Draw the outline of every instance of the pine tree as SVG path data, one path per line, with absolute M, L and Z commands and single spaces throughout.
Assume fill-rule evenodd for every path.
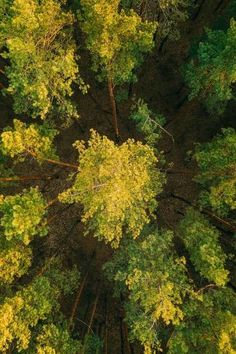
M 221 30 L 208 30 L 206 39 L 199 44 L 196 57 L 192 59 L 186 68 L 185 77 L 187 83 L 191 91 L 189 97 L 191 99 L 197 97 L 201 99 L 210 112 L 223 113 L 228 101 L 236 98 L 235 97 L 233 89 L 233 85 L 236 81 L 236 65 L 235 61 L 236 49 L 236 23 L 234 19 L 232 19 L 229 27 L 225 32 Z
M 219 240 L 220 234 L 217 229 L 210 225 L 210 223 L 198 212 L 192 209 L 189 209 L 181 223 L 180 230 L 183 241 L 189 253 L 190 259 L 198 272 L 204 277 L 210 281 L 212 281 L 219 286 L 224 286 L 228 280 L 228 276 L 229 272 L 225 269 L 225 263 L 226 257 L 220 245 Z
M 133 80 L 134 70 L 143 60 L 143 54 L 149 52 L 153 47 L 153 34 L 156 28 L 156 23 L 144 21 L 133 11 L 119 11 L 119 0 L 81 0 L 82 11 L 79 16 L 81 27 L 86 36 L 86 45 L 92 55 L 93 67 L 94 71 L 98 73 L 98 80 L 107 82 L 112 111 L 115 133 L 118 138 L 119 132 L 117 119 L 116 104 L 114 93 L 115 86 Z
M 194 156 L 199 167 L 199 172 L 195 180 L 199 183 L 203 190 L 200 199 L 201 206 L 210 206 L 218 215 L 227 216 L 236 209 L 236 133 L 233 128 L 222 129 L 222 134 L 215 136 L 209 143 L 197 145 Z

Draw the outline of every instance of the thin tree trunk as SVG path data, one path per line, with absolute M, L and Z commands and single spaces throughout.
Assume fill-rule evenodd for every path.
M 71 328 L 73 324 L 75 315 L 76 315 L 76 311 L 80 300 L 81 295 L 87 280 L 89 272 L 89 269 L 88 269 L 79 288 L 77 293 L 75 301 L 73 305 L 69 321 L 69 328 Z
M 87 326 L 88 328 L 87 332 L 85 336 L 82 352 L 81 354 L 85 354 L 86 353 L 86 349 L 88 337 L 88 336 L 91 331 L 94 335 L 93 329 L 92 331 L 92 326 L 94 318 L 96 311 L 98 301 L 99 297 L 99 290 L 98 293 L 95 299 L 92 310 L 91 316 L 89 322 Z
M 193 15 L 192 20 L 195 21 L 199 15 L 203 6 L 205 2 L 205 0 L 202 0 L 195 14 Z
M 146 5 L 145 0 L 143 0 L 141 4 L 140 11 L 140 16 L 142 20 L 144 20 L 144 16 L 145 6 Z
M 218 11 L 223 4 L 224 4 L 225 0 L 220 0 L 216 7 L 215 8 L 213 12 L 214 12 L 214 13 Z M 228 1 L 226 1 L 226 6 L 228 3 Z
M 58 165 L 60 166 L 72 168 L 78 170 L 78 167 L 80 166 L 72 164 L 63 162 L 61 161 L 52 159 L 44 158 L 37 156 L 37 154 L 28 150 L 27 149 L 27 153 L 33 157 L 37 160 L 41 160 L 49 163 Z
M 73 305 L 69 321 L 69 328 L 71 328 L 75 317 L 76 312 L 80 299 L 81 295 L 87 280 L 91 264 L 92 261 L 95 255 L 95 250 L 94 250 L 91 256 L 91 257 L 88 262 L 87 267 L 87 271 L 83 279 L 82 283 L 81 283 L 77 293 L 75 301 Z
M 132 354 L 132 351 L 128 337 L 128 330 L 126 322 L 123 321 L 123 325 L 125 337 L 127 350 L 127 354 Z
M 190 201 L 181 196 L 176 195 L 173 193 L 171 193 L 171 197 L 178 199 L 193 207 L 198 210 L 202 214 L 208 215 L 210 217 L 214 219 L 221 224 L 225 226 L 229 229 L 234 232 L 236 231 L 236 225 L 233 224 L 227 220 L 221 218 L 205 208 L 201 208 L 203 209 L 201 211 L 198 206 Z
M 87 336 L 91 330 L 93 323 L 94 317 L 96 312 L 98 300 L 99 299 L 100 291 L 98 290 L 97 296 L 96 296 L 93 307 L 89 323 L 88 327 Z
M 119 319 L 120 325 L 120 342 L 121 354 L 125 354 L 124 349 L 124 340 L 123 325 L 123 319 L 121 315 Z
M 119 137 L 119 133 L 117 117 L 116 101 L 115 100 L 113 84 L 112 80 L 109 77 L 108 80 L 108 88 L 110 100 L 112 111 L 112 115 L 114 128 L 117 140 Z
M 167 41 L 169 36 L 167 34 L 162 40 L 160 44 L 159 49 L 158 48 L 159 53 L 161 53 L 163 49 L 164 45 Z
M 37 180 L 50 180 L 54 178 L 51 176 L 18 176 L 16 177 L 0 177 L 0 182 L 21 182 Z
M 106 295 L 105 302 L 105 330 L 104 347 L 104 354 L 108 354 L 108 302 L 107 297 Z

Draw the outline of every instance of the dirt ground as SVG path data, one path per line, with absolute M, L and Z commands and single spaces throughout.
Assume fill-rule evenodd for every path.
M 186 159 L 187 152 L 193 148 L 195 143 L 207 141 L 215 135 L 222 127 L 235 125 L 235 105 L 230 104 L 222 119 L 212 119 L 201 104 L 197 100 L 189 102 L 187 98 L 188 89 L 183 85 L 181 69 L 187 57 L 191 43 L 203 33 L 205 25 L 210 27 L 216 16 L 213 10 L 216 6 L 217 0 L 204 1 L 202 9 L 195 21 L 190 19 L 181 26 L 181 38 L 177 41 L 168 41 L 164 44 L 162 52 L 158 51 L 158 46 L 146 60 L 139 71 L 138 81 L 133 88 L 133 94 L 144 99 L 150 106 L 153 111 L 158 111 L 166 117 L 167 122 L 166 129 L 174 136 L 174 144 L 168 135 L 164 135 L 158 148 L 164 152 L 167 163 L 173 163 L 172 170 L 177 172 L 167 174 L 167 183 L 164 191 L 159 198 L 159 206 L 156 214 L 158 223 L 161 227 L 174 228 L 181 218 L 187 204 L 173 197 L 173 194 L 194 202 L 198 194 L 198 189 L 192 178 L 196 172 L 196 167 L 194 163 Z M 75 327 L 79 334 L 85 334 L 88 330 L 87 325 L 90 321 L 94 309 L 92 329 L 104 339 L 107 339 L 103 354 L 138 354 L 143 352 L 137 344 L 129 345 L 127 341 L 127 328 L 123 320 L 124 314 L 122 306 L 122 299 L 113 299 L 112 294 L 112 285 L 107 282 L 102 272 L 102 266 L 110 258 L 112 251 L 110 247 L 96 240 L 90 236 L 83 237 L 83 226 L 80 221 L 81 207 L 75 206 L 55 205 L 50 211 L 49 218 L 58 212 L 58 216 L 51 224 L 50 235 L 36 247 L 36 253 L 38 257 L 42 254 L 64 253 L 68 263 L 77 262 L 81 271 L 81 281 L 89 271 L 80 299 L 76 317 Z M 61 132 L 57 139 L 57 147 L 62 160 L 69 162 L 76 162 L 77 156 L 72 146 L 73 141 L 80 139 L 89 139 L 89 129 L 93 128 L 110 138 L 114 138 L 108 97 L 106 88 L 94 81 L 94 74 L 90 69 L 88 53 L 80 51 L 81 59 L 81 72 L 84 79 L 90 86 L 90 93 L 85 95 L 77 93 L 74 98 L 78 105 L 80 120 Z M 65 179 L 70 171 L 61 169 L 57 167 L 45 165 L 40 168 L 33 160 L 17 167 L 19 174 L 24 175 L 46 174 L 55 176 L 52 180 L 36 182 L 24 183 L 25 188 L 34 185 L 39 185 L 48 200 L 52 199 L 70 183 Z M 131 100 L 118 105 L 121 140 L 125 141 L 128 137 L 142 138 L 137 132 L 132 122 L 128 119 Z M 3 97 L 0 103 L 1 117 L 1 128 L 12 122 L 11 100 Z M 69 319 L 76 294 L 63 305 L 66 315 Z M 22 190 L 22 185 L 15 185 L 11 187 L 1 187 L 1 193 L 13 193 Z M 221 6 L 216 15 L 220 15 L 227 1 L 223 1 Z

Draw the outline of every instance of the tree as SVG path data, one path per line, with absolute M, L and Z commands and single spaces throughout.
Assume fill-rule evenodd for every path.
M 157 29 L 157 33 L 160 38 L 166 38 L 167 36 L 172 39 L 178 39 L 179 35 L 178 24 L 188 18 L 188 10 L 193 4 L 193 0 L 122 0 L 121 2 L 122 6 L 126 9 L 133 8 L 144 19 L 153 21 L 157 21 L 158 24 Z
M 210 112 L 215 112 L 219 114 L 223 113 L 227 103 L 230 100 L 235 99 L 233 85 L 236 81 L 236 65 L 235 61 L 236 47 L 236 23 L 234 19 L 231 19 L 229 28 L 225 32 L 221 30 L 208 30 L 207 33 L 206 39 L 199 44 L 196 57 L 191 60 L 186 67 L 185 76 L 186 81 L 191 91 L 189 98 L 192 99 L 196 97 L 199 97 L 207 107 Z
M 123 234 L 131 234 L 133 238 L 138 237 L 144 225 L 150 221 L 150 217 L 157 206 L 156 195 L 161 192 L 164 178 L 156 166 L 157 160 L 152 149 L 148 146 L 130 139 L 120 146 L 115 145 L 114 142 L 92 130 L 87 149 L 83 141 L 78 141 L 74 143 L 74 147 L 79 151 L 79 173 L 75 176 L 75 180 L 71 188 L 64 192 L 59 197 L 60 201 L 68 203 L 82 203 L 84 209 L 82 217 L 82 221 L 86 223 L 87 227 L 87 232 L 92 231 L 96 237 L 110 243 L 114 247 L 118 246 Z
M 141 63 L 143 58 L 142 54 L 150 51 L 153 47 L 153 34 L 156 28 L 156 23 L 144 21 L 133 11 L 127 11 L 121 10 L 119 13 L 119 0 L 82 0 L 81 3 L 82 10 L 79 15 L 82 30 L 86 35 L 86 45 L 92 55 L 93 65 L 94 71 L 98 73 L 98 80 L 107 82 L 112 111 L 115 133 L 118 138 L 119 132 L 117 118 L 116 105 L 114 91 L 115 86 L 132 80 L 134 75 L 133 71 Z
M 231 354 L 235 352 L 236 348 L 236 344 L 235 340 L 236 336 L 236 320 L 235 295 L 231 289 L 223 288 L 218 290 L 212 289 L 203 294 L 201 298 L 188 301 L 184 306 L 185 320 L 175 327 L 168 343 L 168 354 L 186 353 L 197 354 L 203 353 L 216 354 Z
M 198 272 L 204 277 L 210 281 L 212 281 L 219 286 L 224 286 L 228 280 L 229 272 L 225 268 L 225 264 L 226 256 L 219 243 L 219 238 L 220 234 L 217 229 L 210 225 L 210 224 L 199 212 L 189 209 L 181 223 L 180 228 L 181 236 L 186 247 L 189 253 L 190 259 Z
M 32 124 L 28 125 L 14 118 L 13 123 L 13 128 L 7 126 L 4 131 L 1 135 L 1 142 L 0 146 L 3 156 L 9 156 L 16 159 L 22 163 L 25 159 L 27 154 L 36 158 L 40 161 L 47 159 L 58 159 L 53 144 L 53 140 L 58 133 L 57 130 L 53 129 L 47 124 L 40 125 L 36 124 Z
M 5 196 L 7 197 L 0 196 L 0 210 L 3 214 L 3 217 L 1 219 L 0 224 L 4 231 L 3 231 L 5 236 L 8 241 L 15 240 L 19 240 L 28 245 L 33 237 L 37 235 L 40 236 L 44 236 L 47 234 L 47 230 L 46 221 L 43 219 L 46 213 L 46 205 L 44 200 L 42 196 L 39 192 L 37 188 L 32 188 L 29 190 L 24 190 L 22 194 L 17 194 L 13 196 Z
M 199 183 L 203 190 L 200 199 L 201 206 L 210 206 L 219 215 L 226 216 L 231 212 L 236 209 L 236 133 L 233 128 L 222 129 L 222 133 L 213 138 L 211 142 L 201 145 L 197 145 L 194 157 L 196 159 L 199 169 L 199 173 L 195 180 Z
M 82 345 L 79 341 L 72 338 L 68 330 L 65 325 L 60 326 L 50 323 L 42 326 L 36 338 L 35 343 L 31 350 L 28 350 L 27 353 L 35 353 L 39 354 L 52 353 L 58 353 L 64 354 L 62 353 L 79 354 L 82 350 Z
M 61 119 L 75 117 L 79 116 L 75 106 L 69 98 L 73 95 L 72 86 L 72 82 L 77 82 L 81 90 L 85 92 L 86 88 L 80 76 L 75 51 L 75 45 L 73 41 L 71 27 L 74 20 L 71 13 L 63 11 L 58 0 L 45 0 L 41 1 L 35 0 L 5 0 L 0 9 L 0 19 L 2 14 L 3 19 L 0 26 L 0 43 L 7 49 L 0 55 L 9 60 L 10 64 L 6 69 L 6 73 L 9 80 L 9 85 L 6 92 L 12 95 L 14 100 L 14 109 L 16 113 L 22 113 L 43 119 L 49 116 L 60 116 Z
M 30 348 L 35 332 L 37 333 L 37 325 L 41 326 L 43 322 L 49 320 L 54 310 L 54 319 L 56 314 L 58 314 L 58 302 L 62 293 L 70 293 L 78 283 L 78 272 L 76 269 L 63 273 L 62 266 L 60 268 L 60 275 L 57 279 L 58 282 L 55 281 L 54 271 L 58 269 L 49 269 L 49 271 L 42 275 L 36 276 L 31 283 L 7 297 L 1 301 L 0 308 L 0 350 L 5 354 L 12 343 L 16 347 L 19 352 Z
M 160 114 L 156 114 L 151 111 L 147 104 L 141 98 L 132 106 L 132 111 L 130 117 L 136 124 L 137 129 L 143 134 L 146 141 L 148 145 L 153 146 L 157 144 L 161 137 L 161 133 L 164 131 L 165 133 L 173 138 L 171 134 L 167 132 L 163 126 L 166 120 L 164 116 Z
M 32 259 L 32 252 L 31 248 L 25 245 L 21 242 L 8 241 L 3 237 L 1 235 L 0 247 L 1 245 L 0 258 L 0 279 L 2 286 L 10 284 L 14 282 L 19 278 L 26 274 L 29 269 L 31 265 Z
M 187 276 L 184 257 L 178 257 L 174 249 L 173 240 L 173 233 L 169 231 L 159 231 L 154 229 L 146 231 L 139 240 L 124 240 L 121 247 L 115 253 L 112 260 L 105 264 L 105 270 L 110 280 L 115 280 L 117 289 L 116 291 L 128 291 L 128 299 L 125 307 L 126 311 L 126 319 L 131 330 L 130 340 L 138 340 L 145 346 L 144 354 L 155 353 L 161 350 L 161 339 L 159 335 L 163 325 L 175 325 L 181 322 L 185 316 L 182 307 L 184 299 L 188 294 L 193 292 Z

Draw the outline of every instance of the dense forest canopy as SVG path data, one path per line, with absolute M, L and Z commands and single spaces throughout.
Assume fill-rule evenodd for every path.
M 0 0 L 0 232 L 0 353 L 77 354 L 196 354 L 236 354 L 236 237 L 236 125 L 235 121 L 236 97 L 236 0 Z

